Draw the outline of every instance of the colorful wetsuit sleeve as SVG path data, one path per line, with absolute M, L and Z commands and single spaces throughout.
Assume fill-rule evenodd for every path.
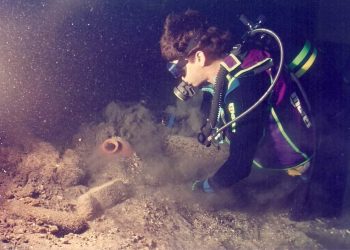
M 259 141 L 263 134 L 266 118 L 268 114 L 268 103 L 265 101 L 249 114 L 241 121 L 237 122 L 234 130 L 230 129 L 226 132 L 230 140 L 230 155 L 227 160 L 209 180 L 215 190 L 221 187 L 228 187 L 249 175 L 254 157 Z M 235 115 L 236 116 L 243 112 L 259 99 L 269 83 L 268 75 L 262 74 L 258 76 L 246 78 L 240 80 L 240 87 L 235 90 L 227 99 L 225 106 L 225 111 L 227 114 L 227 120 L 230 121 L 230 116 L 229 109 L 232 109 L 232 105 L 234 105 Z
M 210 184 L 216 189 L 227 187 L 231 186 L 242 179 L 246 177 L 250 174 L 252 163 L 259 140 L 263 133 L 261 123 L 256 120 L 254 123 L 252 120 L 244 126 L 239 126 L 238 131 L 235 135 L 230 144 L 230 153 L 229 157 L 223 165 L 219 169 L 210 180 Z

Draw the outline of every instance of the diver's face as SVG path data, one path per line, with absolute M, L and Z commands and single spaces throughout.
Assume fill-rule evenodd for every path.
M 207 81 L 206 72 L 204 65 L 205 59 L 203 51 L 199 51 L 195 53 L 194 58 L 189 59 L 186 65 L 185 66 L 185 75 L 181 79 L 194 87 L 198 87 L 200 86 Z

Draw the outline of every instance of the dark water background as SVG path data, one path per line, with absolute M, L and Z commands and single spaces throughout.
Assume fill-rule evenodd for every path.
M 330 54 L 335 55 L 334 66 L 346 78 L 350 73 L 350 21 L 346 14 L 350 11 L 350 4 L 345 1 L 281 1 L 273 0 L 269 1 L 199 0 L 190 1 L 160 0 L 147 1 L 143 0 L 84 0 L 0 0 L 0 92 L 1 142 L 5 142 L 10 133 L 21 129 L 52 142 L 69 141 L 82 122 L 99 121 L 102 110 L 112 101 L 118 100 L 124 102 L 141 102 L 158 114 L 168 105 L 174 103 L 174 98 L 171 94 L 174 81 L 166 71 L 165 62 L 160 56 L 159 45 L 163 22 L 167 14 L 192 8 L 202 11 L 215 25 L 233 31 L 238 41 L 244 29 L 236 15 L 242 12 L 253 19 L 262 14 L 266 16 L 268 25 L 286 40 L 297 41 L 306 37 L 316 40 L 325 45 Z M 340 91 L 334 92 L 334 100 L 342 98 L 349 83 L 344 82 L 334 87 Z

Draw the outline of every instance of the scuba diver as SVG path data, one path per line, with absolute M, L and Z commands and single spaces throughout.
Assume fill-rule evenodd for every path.
M 310 104 L 298 78 L 305 74 L 314 63 L 318 52 L 309 44 L 289 63 L 288 68 L 284 63 L 284 54 L 283 45 L 278 36 L 272 31 L 261 27 L 262 20 L 254 25 L 242 15 L 240 20 L 248 27 L 248 31 L 243 37 L 241 43 L 232 46 L 231 34 L 216 27 L 208 25 L 207 20 L 194 10 L 188 10 L 184 13 L 168 15 L 165 21 L 163 33 L 160 42 L 162 56 L 168 61 L 168 69 L 173 76 L 180 79 L 180 84 L 174 88 L 174 94 L 180 99 L 184 101 L 195 95 L 198 89 L 203 90 L 204 109 L 207 117 L 198 136 L 199 142 L 207 146 L 227 141 L 230 145 L 230 155 L 224 164 L 211 177 L 193 182 L 192 190 L 207 193 L 213 193 L 230 187 L 250 175 L 252 165 L 261 168 L 282 170 L 293 176 L 297 176 L 300 183 L 296 190 L 293 205 L 290 211 L 290 218 L 294 220 L 308 219 L 311 215 L 310 188 L 315 168 L 312 160 L 316 153 L 317 143 L 316 126 L 310 111 Z M 276 61 L 273 49 L 269 50 L 267 44 L 271 44 L 271 37 L 275 40 L 280 54 Z M 337 215 L 335 212 L 326 214 L 332 216 Z

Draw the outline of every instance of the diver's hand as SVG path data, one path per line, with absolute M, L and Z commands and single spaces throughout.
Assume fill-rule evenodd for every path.
M 193 182 L 192 187 L 192 191 L 197 192 L 195 191 L 200 191 L 206 193 L 213 193 L 215 192 L 213 188 L 210 185 L 208 179 L 204 179 L 206 180 L 197 180 Z

